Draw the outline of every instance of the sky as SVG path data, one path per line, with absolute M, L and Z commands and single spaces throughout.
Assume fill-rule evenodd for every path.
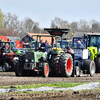
M 83 19 L 87 21 L 94 19 L 100 22 L 100 0 L 0 0 L 0 7 L 3 13 L 6 13 L 10 12 L 12 14 L 16 14 L 18 16 L 19 20 L 23 20 L 26 17 L 30 18 L 34 21 L 39 23 L 39 27 L 42 28 L 49 28 L 51 24 L 51 21 L 54 20 L 55 16 L 56 17 L 60 18 L 65 21 L 67 20 L 70 23 L 74 21 L 81 21 L 79 20 Z

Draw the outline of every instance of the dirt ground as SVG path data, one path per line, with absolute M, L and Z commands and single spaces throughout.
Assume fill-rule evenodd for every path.
M 52 92 L 46 93 L 42 92 L 42 93 L 25 94 L 21 95 L 23 94 L 18 94 L 12 91 L 8 91 L 10 92 L 9 96 L 8 94 L 6 95 L 2 95 L 4 94 L 0 95 L 1 100 L 2 99 L 15 100 L 34 100 L 32 99 L 37 100 L 97 100 L 95 99 L 99 100 L 100 98 L 100 93 L 99 91 L 95 91 L 79 92 L 80 91 L 75 92 L 71 92 L 65 91 L 67 92 L 62 91 L 58 92 Z M 100 81 L 100 74 L 95 74 L 95 76 L 91 77 L 87 76 L 75 77 L 65 78 L 67 77 L 52 77 L 44 78 L 40 76 L 34 76 L 20 77 L 16 77 L 14 72 L 0 72 L 0 86 L 9 85 L 21 85 L 32 84 L 36 83 L 34 84 L 43 83 L 48 83 L 63 82 L 95 82 Z

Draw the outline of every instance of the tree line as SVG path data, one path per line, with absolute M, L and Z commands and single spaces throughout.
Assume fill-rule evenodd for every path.
M 11 14 L 10 12 L 8 13 L 2 13 L 1 8 L 0 11 L 0 35 L 13 36 L 17 36 L 22 37 L 28 33 L 28 32 L 31 33 L 46 33 L 48 32 L 44 31 L 45 30 L 39 27 L 39 22 L 36 22 L 32 20 L 33 19 L 27 17 L 20 21 L 18 18 L 19 17 L 15 14 Z M 77 22 L 78 21 L 74 21 L 70 23 L 66 20 L 64 20 L 58 17 L 56 17 L 52 20 L 51 21 L 51 25 L 49 26 L 54 27 L 58 26 L 56 27 L 66 28 L 70 29 L 70 31 L 68 35 L 69 36 L 73 35 L 71 34 L 73 33 L 81 31 L 82 32 L 92 32 L 92 31 L 96 32 L 100 32 L 100 22 L 94 19 L 87 21 L 83 19 L 81 19 Z

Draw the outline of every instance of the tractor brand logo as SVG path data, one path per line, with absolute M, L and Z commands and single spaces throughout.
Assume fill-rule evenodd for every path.
M 38 54 L 36 56 L 37 58 L 41 58 L 43 55 L 43 53 Z

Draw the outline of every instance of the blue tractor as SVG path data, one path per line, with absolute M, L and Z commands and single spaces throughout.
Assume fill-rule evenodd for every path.
M 79 76 L 83 74 L 90 74 L 88 75 L 93 76 L 95 74 L 96 66 L 95 68 L 95 63 L 92 59 L 91 61 L 91 53 L 88 49 L 87 46 L 88 48 L 88 38 L 86 37 L 73 37 L 72 44 L 72 48 L 74 52 L 75 57 L 74 60 L 75 58 L 74 65 L 74 72 L 76 76 Z

